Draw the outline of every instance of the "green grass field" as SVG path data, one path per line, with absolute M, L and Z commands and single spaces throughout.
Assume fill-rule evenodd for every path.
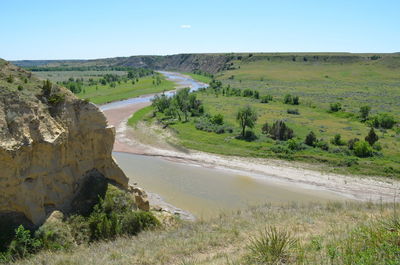
M 187 75 L 191 77 L 195 80 L 208 84 L 210 81 L 211 83 L 212 78 L 210 77 L 198 74 L 191 73 L 185 72 L 183 73 L 181 73 Z
M 328 108 L 330 102 L 341 102 L 346 110 L 356 112 L 361 105 L 369 104 L 372 108 L 372 112 L 383 111 L 392 113 L 400 118 L 400 55 L 388 58 L 385 57 L 379 60 L 371 60 L 356 62 L 349 62 L 345 61 L 336 63 L 303 61 L 297 57 L 297 62 L 267 60 L 263 59 L 251 61 L 241 60 L 232 61 L 234 70 L 224 71 L 217 75 L 217 79 L 222 81 L 226 85 L 234 87 L 257 89 L 261 92 L 279 96 L 289 93 L 300 96 L 304 102 L 308 102 L 322 108 Z
M 96 104 L 102 104 L 114 101 L 121 100 L 148 94 L 159 93 L 164 91 L 173 90 L 175 87 L 175 83 L 171 81 L 167 80 L 163 77 L 160 79 L 162 80 L 160 85 L 154 85 L 152 77 L 149 76 L 138 79 L 140 81 L 133 85 L 131 82 L 122 82 L 118 84 L 113 88 L 108 85 L 88 86 L 84 86 L 84 87 L 81 93 L 77 94 L 77 96 L 83 99 L 88 99 L 92 102 Z
M 42 79 L 48 79 L 54 82 L 61 82 L 66 81 L 70 78 L 78 79 L 82 79 L 84 84 L 80 93 L 76 94 L 79 98 L 86 99 L 96 104 L 100 104 L 146 95 L 175 89 L 175 83 L 166 79 L 160 74 L 161 83 L 156 86 L 153 82 L 153 76 L 147 76 L 138 78 L 138 82 L 132 84 L 131 80 L 123 79 L 119 82 L 115 82 L 115 87 L 111 87 L 109 83 L 102 85 L 99 83 L 96 85 L 89 85 L 88 79 L 99 81 L 104 75 L 109 74 L 116 75 L 122 77 L 126 76 L 127 72 L 123 71 L 109 71 L 51 71 L 35 72 L 34 74 L 38 76 Z

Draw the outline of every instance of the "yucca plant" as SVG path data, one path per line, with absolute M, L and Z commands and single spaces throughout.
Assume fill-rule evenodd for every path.
M 252 237 L 248 246 L 250 252 L 248 256 L 249 261 L 258 264 L 284 264 L 288 262 L 290 255 L 290 251 L 296 246 L 297 240 L 293 237 L 291 233 L 286 230 L 278 230 L 275 226 L 270 226 L 265 228 L 265 230 L 261 231 L 257 237 Z

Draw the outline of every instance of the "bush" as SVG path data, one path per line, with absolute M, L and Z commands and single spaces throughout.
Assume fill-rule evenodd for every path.
M 222 114 L 217 114 L 213 116 L 211 120 L 212 123 L 218 125 L 222 125 L 224 122 L 224 118 Z
M 139 211 L 135 211 L 137 212 L 130 212 L 123 216 L 122 223 L 122 230 L 125 234 L 132 235 L 136 235 L 141 231 L 149 229 L 154 228 L 160 225 L 160 223 L 154 216 L 154 215 L 149 212 Z
M 303 142 L 307 145 L 314 147 L 316 145 L 317 139 L 315 133 L 312 131 L 311 130 L 307 136 L 306 135 L 305 142 Z
M 251 238 L 248 248 L 250 252 L 247 257 L 248 261 L 252 264 L 254 263 L 259 264 L 283 264 L 292 263 L 289 260 L 291 255 L 291 251 L 297 245 L 297 241 L 288 231 L 284 230 L 279 230 L 271 226 L 272 227 L 267 227 L 264 231 L 260 232 L 259 236 Z
M 341 103 L 331 103 L 330 106 L 330 111 L 333 112 L 337 112 L 341 110 L 342 108 Z
M 243 92 L 243 97 L 253 97 L 254 92 L 252 91 L 254 90 L 248 89 L 244 89 Z
M 284 97 L 284 104 L 299 105 L 299 97 L 297 96 L 293 96 L 289 94 L 286 94 Z
M 288 127 L 284 121 L 280 120 L 278 120 L 270 127 L 267 122 L 264 124 L 262 128 L 262 132 L 270 137 L 275 140 L 278 140 L 285 141 L 289 139 L 293 138 L 294 134 L 292 129 Z
M 290 150 L 295 151 L 299 151 L 304 149 L 304 147 L 301 142 L 299 142 L 294 139 L 290 139 L 287 141 L 287 145 Z
M 345 142 L 341 140 L 341 136 L 340 134 L 336 134 L 331 140 L 331 143 L 335 145 L 340 146 L 345 145 Z
M 347 145 L 349 149 L 349 150 L 353 150 L 354 148 L 355 143 L 359 141 L 359 140 L 358 138 L 354 138 L 349 140 L 348 139 Z
M 289 114 L 298 115 L 300 114 L 298 110 L 299 109 L 287 109 L 287 113 Z
M 364 106 L 360 107 L 360 120 L 363 122 L 365 122 L 368 118 L 371 108 L 370 106 Z
M 61 222 L 46 223 L 39 228 L 35 233 L 35 238 L 39 239 L 42 243 L 44 249 L 54 250 L 67 249 L 71 247 L 75 244 L 74 239 L 68 224 L 60 221 Z
M 243 138 L 244 140 L 249 141 L 253 141 L 257 139 L 258 138 L 253 131 L 249 130 L 246 130 L 245 134 Z M 242 137 L 238 137 L 241 139 L 242 139 Z
M 215 122 L 219 123 L 221 122 L 220 117 L 217 117 L 215 121 L 215 116 L 213 117 L 208 116 L 210 115 L 204 115 L 206 116 L 200 118 L 196 120 L 195 124 L 195 128 L 199 130 L 210 132 L 214 132 L 218 134 L 221 134 L 226 132 L 231 133 L 233 132 L 233 128 L 228 125 L 223 124 L 216 124 Z
M 322 140 L 317 141 L 315 146 L 325 151 L 328 151 L 329 149 L 329 144 L 321 139 Z
M 273 100 L 273 97 L 270 95 L 266 95 L 261 97 L 261 101 L 259 102 L 264 103 L 268 103 L 268 102 Z
M 48 101 L 51 105 L 56 105 L 60 103 L 64 102 L 65 98 L 65 95 L 61 94 L 51 94 L 53 95 L 49 96 Z
M 389 114 L 385 113 L 381 113 L 381 114 L 376 115 L 370 119 L 369 124 L 376 128 L 392 129 L 396 122 L 393 116 Z
M 42 245 L 40 241 L 31 236 L 31 232 L 30 231 L 25 229 L 21 224 L 15 231 L 15 237 L 13 241 L 11 243 L 9 247 L 8 252 L 9 256 L 15 259 L 27 257 L 30 254 L 37 252 L 41 247 Z
M 367 157 L 371 157 L 373 155 L 373 151 L 371 147 L 368 142 L 363 141 L 359 141 L 355 143 L 354 148 L 354 154 L 359 157 L 363 158 Z

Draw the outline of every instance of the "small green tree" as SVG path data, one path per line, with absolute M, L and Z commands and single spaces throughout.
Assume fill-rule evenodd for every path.
M 317 139 L 315 133 L 312 131 L 310 131 L 307 136 L 306 135 L 305 142 L 303 142 L 307 145 L 312 146 L 314 147 L 317 141 Z
M 366 140 L 372 147 L 379 139 L 379 138 L 377 134 L 375 133 L 374 128 L 371 128 L 368 134 L 365 138 L 365 142 Z
M 340 146 L 340 145 L 344 145 L 346 143 L 341 140 L 341 135 L 339 134 L 337 134 L 332 138 L 331 142 L 332 144 Z
M 368 142 L 363 141 L 359 141 L 355 143 L 354 148 L 354 154 L 359 157 L 363 158 L 364 157 L 369 157 L 373 155 L 373 151 L 371 146 L 370 146 Z
M 364 105 L 366 106 L 361 106 L 360 109 L 360 120 L 363 122 L 365 122 L 368 118 L 371 108 L 370 106 Z
M 238 113 L 237 111 L 236 119 L 238 122 L 240 126 L 242 131 L 241 135 L 243 138 L 245 137 L 245 133 L 246 127 L 253 128 L 256 122 L 257 118 L 257 114 L 255 110 L 248 105 L 246 107 L 239 109 Z

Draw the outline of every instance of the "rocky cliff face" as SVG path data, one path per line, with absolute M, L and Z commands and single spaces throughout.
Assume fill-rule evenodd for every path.
M 87 181 L 92 176 L 101 177 L 127 188 L 128 179 L 113 160 L 111 153 L 114 140 L 114 128 L 108 126 L 104 116 L 95 105 L 78 99 L 71 93 L 65 89 L 52 84 L 45 85 L 29 73 L 0 59 L 0 218 L 6 216 L 14 216 L 29 220 L 36 225 L 42 223 L 50 212 L 56 209 L 66 212 L 71 211 L 71 203 Z

